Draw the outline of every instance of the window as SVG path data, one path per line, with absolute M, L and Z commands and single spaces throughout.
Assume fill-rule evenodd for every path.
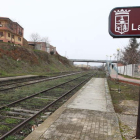
M 13 40 L 14 39 L 14 35 L 12 35 Z
M 3 40 L 0 40 L 0 42 L 3 42 Z
M 50 48 L 47 48 L 47 52 L 51 51 L 50 50 Z
M 10 33 L 8 33 L 8 37 L 10 37 Z
M 0 37 L 4 36 L 3 35 L 3 32 L 0 32 Z
M 2 23 L 0 21 L 0 27 L 2 27 Z
M 18 41 L 21 41 L 21 39 L 22 38 L 18 37 Z

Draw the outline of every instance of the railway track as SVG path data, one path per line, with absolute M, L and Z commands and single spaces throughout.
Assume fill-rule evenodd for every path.
M 0 140 L 3 140 L 9 136 L 11 137 L 15 137 L 19 140 L 26 136 L 31 130 L 29 128 L 31 128 L 31 125 L 35 124 L 37 125 L 52 112 L 56 109 L 62 104 L 71 96 L 74 94 L 76 89 L 91 78 L 94 75 L 90 73 L 86 74 L 83 74 L 75 78 L 66 81 L 60 84 L 58 84 L 40 92 L 38 92 L 32 95 L 13 102 L 0 107 L 1 112 L 0 115 L 0 125 L 3 126 L 3 131 L 0 131 Z M 31 123 L 32 120 L 35 123 Z M 11 135 L 15 133 L 17 134 L 13 135 Z M 26 130 L 28 129 L 28 133 Z M 26 125 L 27 127 L 24 126 Z M 23 128 L 22 130 L 20 129 Z
M 3 109 L 10 106 L 20 102 L 34 97 L 40 94 L 51 90 L 64 84 L 66 84 L 70 82 L 79 78 L 79 77 L 74 79 L 73 79 L 66 82 L 63 82 L 63 83 L 56 86 L 54 86 L 45 90 L 44 90 L 40 92 L 38 92 L 29 96 L 23 98 L 10 103 L 3 106 L 0 106 L 0 109 Z M 80 77 L 81 77 L 86 76 L 84 75 L 88 75 L 86 74 L 81 76 Z
M 20 87 L 29 85 L 34 84 L 41 82 L 52 80 L 65 77 L 68 76 L 75 75 L 73 74 L 82 73 L 80 72 L 73 72 L 75 73 L 68 72 L 70 73 L 66 72 L 68 73 L 64 75 L 61 74 L 63 73 L 59 73 L 59 76 L 51 77 L 45 76 L 47 77 L 43 76 L 42 76 L 32 79 L 29 80 L 29 78 L 25 79 L 18 81 L 20 80 L 15 81 L 11 80 L 13 81 L 9 83 L 9 82 L 4 84 L 0 84 L 0 92 L 3 91 L 4 91 Z
M 19 77 L 21 78 L 15 78 L 17 79 L 11 78 L 9 76 L 9 79 L 5 79 L 1 81 L 0 82 L 0 87 L 7 85 L 7 86 L 10 85 L 20 83 L 32 81 L 37 80 L 39 80 L 51 77 L 58 76 L 66 74 L 75 73 L 80 71 L 69 71 L 67 72 L 61 72 L 51 73 L 47 73 L 47 74 L 43 76 L 39 75 L 41 76 L 36 76 L 23 78 Z
M 45 80 L 41 82 L 36 82 L 38 83 L 31 84 L 21 87 L 15 88 L 11 90 L 6 90 L 5 92 L 5 90 L 0 92 L 0 109 L 3 106 L 7 105 L 5 104 L 10 104 L 17 101 L 30 96 L 36 93 L 40 92 L 49 88 L 51 87 L 49 86 L 55 86 L 56 84 L 60 84 L 73 78 L 73 77 L 77 77 L 84 74 L 85 73 L 74 73 L 70 74 L 61 76 L 53 77 L 49 79 Z

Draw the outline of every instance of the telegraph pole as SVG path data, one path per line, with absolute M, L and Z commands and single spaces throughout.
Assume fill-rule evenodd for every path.
M 140 139 L 140 85 L 139 87 L 139 99 L 138 112 L 137 122 L 136 135 L 136 139 Z

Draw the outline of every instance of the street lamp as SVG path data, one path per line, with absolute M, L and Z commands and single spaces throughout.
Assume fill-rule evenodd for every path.
M 108 60 L 108 55 L 106 55 L 106 60 Z
M 90 62 L 87 62 L 87 70 L 88 68 L 88 63 Z
M 113 56 L 110 56 L 110 60 L 111 62 L 111 57 Z
M 116 79 L 118 79 L 118 64 L 119 54 L 120 49 L 118 47 L 117 52 L 117 70 Z M 121 90 L 120 87 L 119 80 L 118 80 L 119 87 L 118 90 L 119 94 Z
M 117 79 L 118 77 L 118 64 L 119 52 L 120 49 L 118 47 L 117 52 Z

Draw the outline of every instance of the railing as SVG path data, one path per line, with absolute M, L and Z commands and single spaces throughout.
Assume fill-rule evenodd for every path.
M 0 29 L 2 27 L 6 27 L 12 30 L 13 30 L 13 27 L 11 25 L 7 24 L 0 24 Z
M 20 30 L 18 33 L 16 29 L 15 31 L 14 28 L 9 24 L 0 24 L 0 29 L 3 27 L 5 27 L 11 30 L 16 34 L 18 34 L 22 36 L 23 34 Z

